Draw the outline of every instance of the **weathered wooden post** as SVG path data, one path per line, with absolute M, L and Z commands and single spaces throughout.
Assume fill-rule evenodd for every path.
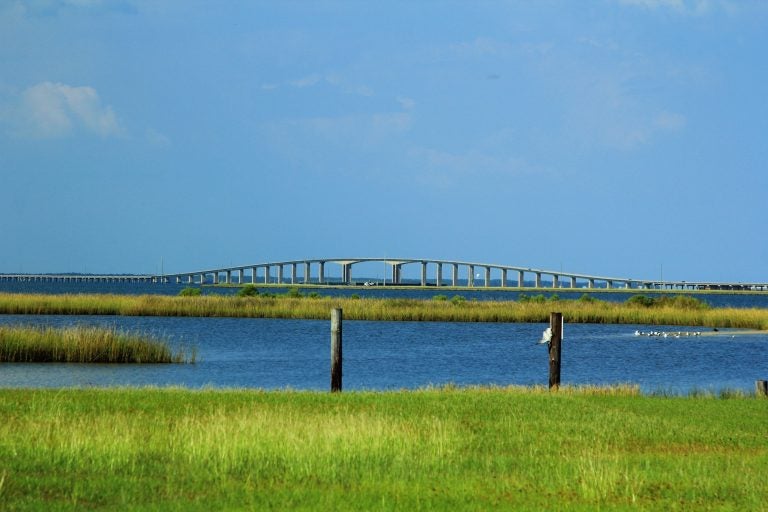
M 553 388 L 558 389 L 560 384 L 561 374 L 561 351 L 562 329 L 562 313 L 552 312 L 550 318 L 551 339 L 548 345 L 549 351 L 549 389 Z
M 342 308 L 334 308 L 331 312 L 331 392 L 342 392 Z
M 756 395 L 759 399 L 759 397 L 768 397 L 768 380 L 756 380 Z

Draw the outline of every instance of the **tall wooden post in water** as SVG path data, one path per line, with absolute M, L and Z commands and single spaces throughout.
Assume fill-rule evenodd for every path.
M 553 388 L 558 389 L 560 384 L 561 372 L 561 352 L 562 330 L 562 313 L 552 312 L 550 315 L 550 327 L 552 335 L 551 339 L 548 345 L 549 351 L 549 389 Z
M 342 392 L 342 308 L 336 308 L 331 311 L 331 392 Z

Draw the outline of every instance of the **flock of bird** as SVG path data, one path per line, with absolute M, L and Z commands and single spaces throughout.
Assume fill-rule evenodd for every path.
M 634 333 L 635 336 L 664 337 L 663 338 L 671 337 L 678 338 L 685 336 L 700 336 L 702 333 L 698 331 L 690 332 L 686 331 L 686 332 L 677 331 L 679 332 L 653 331 L 645 332 L 637 330 Z

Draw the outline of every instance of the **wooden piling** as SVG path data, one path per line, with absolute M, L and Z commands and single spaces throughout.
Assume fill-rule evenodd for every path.
M 562 313 L 552 312 L 550 315 L 550 327 L 552 335 L 551 339 L 548 345 L 549 349 L 549 388 L 559 389 L 561 374 L 561 351 L 562 329 Z
M 331 392 L 342 392 L 342 308 L 336 308 L 331 311 Z
M 756 397 L 768 397 L 768 380 L 756 380 Z

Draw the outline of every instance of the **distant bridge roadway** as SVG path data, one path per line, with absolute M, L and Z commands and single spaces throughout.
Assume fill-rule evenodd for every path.
M 564 288 L 596 288 L 706 290 L 768 290 L 768 282 L 743 283 L 647 280 L 621 277 L 612 277 L 494 264 L 446 260 L 402 258 L 320 258 L 271 262 L 160 275 L 121 275 L 53 274 L 0 274 L 0 281 L 93 282 L 109 282 L 215 284 L 328 284 L 351 285 L 372 284 L 390 286 L 414 285 L 439 287 Z M 384 278 L 373 282 L 356 281 L 353 277 L 353 266 L 364 263 L 382 263 L 386 269 Z M 402 279 L 403 269 L 407 264 L 420 267 L 420 280 L 406 280 Z M 330 277 L 326 272 L 328 265 L 339 265 L 340 277 Z

